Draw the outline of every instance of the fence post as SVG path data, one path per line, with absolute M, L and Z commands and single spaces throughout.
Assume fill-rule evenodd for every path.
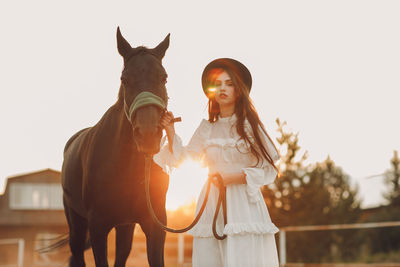
M 284 230 L 280 230 L 279 233 L 279 245 L 280 265 L 283 266 L 286 264 L 286 232 Z
M 18 242 L 18 267 L 23 267 L 24 255 L 24 239 L 19 239 Z
M 178 234 L 178 266 L 183 266 L 184 262 L 184 234 Z

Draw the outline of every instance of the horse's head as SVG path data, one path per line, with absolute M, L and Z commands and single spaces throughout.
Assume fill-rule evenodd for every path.
M 148 154 L 153 154 L 158 152 L 160 148 L 160 140 L 162 136 L 162 130 L 159 123 L 161 117 L 166 108 L 168 99 L 166 88 L 167 75 L 161 63 L 163 57 L 169 45 L 169 35 L 155 48 L 149 49 L 142 46 L 134 48 L 123 38 L 118 26 L 117 33 L 117 38 L 118 50 L 124 61 L 124 67 L 121 77 L 121 87 L 120 96 L 124 101 L 124 108 L 127 119 L 131 124 L 133 132 L 133 136 L 138 150 Z

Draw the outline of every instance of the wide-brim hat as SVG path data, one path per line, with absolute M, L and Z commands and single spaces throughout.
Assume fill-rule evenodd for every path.
M 252 77 L 250 72 L 246 66 L 240 62 L 234 59 L 230 58 L 219 58 L 212 61 L 207 65 L 203 71 L 202 76 L 202 83 L 203 91 L 208 97 L 208 88 L 209 84 L 207 84 L 208 79 L 207 78 L 209 75 L 211 70 L 216 68 L 229 69 L 236 73 L 242 80 L 250 92 L 252 84 Z

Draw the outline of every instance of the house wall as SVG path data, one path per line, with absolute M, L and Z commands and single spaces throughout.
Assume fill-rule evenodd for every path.
M 62 208 L 56 209 L 14 209 L 10 208 L 10 201 L 11 195 L 10 188 L 14 184 L 39 184 L 60 185 L 61 181 L 61 176 L 59 172 L 51 170 L 46 170 L 9 178 L 6 187 L 4 194 L 0 196 L 0 240 L 11 239 L 24 239 L 24 266 L 54 266 L 58 263 L 65 263 L 69 256 L 69 250 L 68 246 L 54 253 L 40 254 L 36 252 L 37 249 L 49 245 L 55 241 L 53 238 L 62 234 L 68 233 L 68 229 L 66 219 Z M 13 264 L 17 264 L 17 244 L 4 244 L 0 246 L 0 265 Z

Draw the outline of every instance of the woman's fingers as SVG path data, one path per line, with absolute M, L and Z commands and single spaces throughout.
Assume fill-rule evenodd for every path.
M 173 122 L 174 116 L 172 112 L 171 111 L 167 111 L 166 113 L 165 111 L 160 119 L 160 123 L 161 127 L 167 131 L 167 134 L 172 131 L 173 131 L 174 127 L 174 123 Z
M 172 121 L 174 118 L 174 116 L 172 112 L 170 111 L 169 111 L 166 113 L 166 117 L 170 120 L 168 121 Z
M 164 127 L 171 123 L 172 118 L 173 120 L 173 116 L 172 112 L 165 112 L 162 116 L 160 120 L 160 124 Z
M 216 175 L 218 173 L 210 173 L 209 172 L 208 177 L 212 177 Z
M 162 119 L 167 119 L 165 120 L 171 121 L 174 117 L 173 113 L 170 111 L 166 112 L 165 112 L 162 117 Z
M 217 173 L 209 173 L 208 177 L 211 178 L 211 182 L 217 187 L 218 187 L 224 184 L 224 183 L 223 179 L 220 180 L 217 175 L 221 176 L 222 179 L 222 177 L 219 173 L 215 172 Z

